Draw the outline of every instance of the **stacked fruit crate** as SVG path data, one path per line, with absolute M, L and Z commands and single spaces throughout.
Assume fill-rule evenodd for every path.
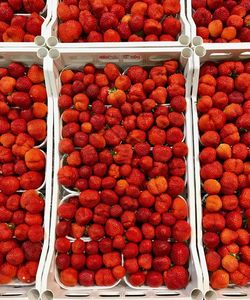
M 64 0 L 60 1 L 6 0 L 0 2 L 0 168 L 1 227 L 0 242 L 0 299 L 59 299 L 116 297 L 121 298 L 196 299 L 249 298 L 250 265 L 249 130 L 249 58 L 250 52 L 249 1 L 215 0 L 194 1 L 172 0 L 157 1 L 153 0 Z

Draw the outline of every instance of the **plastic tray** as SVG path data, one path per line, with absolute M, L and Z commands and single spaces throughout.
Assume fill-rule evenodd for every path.
M 196 29 L 196 25 L 194 21 L 192 16 L 193 14 L 192 4 L 192 0 L 186 0 L 186 10 L 188 22 L 189 22 L 191 35 L 190 38 L 192 46 L 197 46 L 202 45 L 206 48 L 210 48 L 211 43 L 203 43 L 203 41 L 202 37 L 198 36 L 197 37 Z M 248 49 L 250 49 L 250 42 L 243 42 L 239 43 L 212 43 L 218 46 L 214 49 L 220 48 L 222 47 L 226 49 L 235 48 L 241 48 L 243 44 L 244 45 L 247 45 Z
M 46 143 L 42 143 L 40 148 L 46 153 L 46 167 L 45 171 L 46 185 L 45 187 L 45 180 L 43 184 L 38 190 L 45 195 L 44 200 L 45 200 L 44 217 L 44 239 L 42 251 L 35 282 L 30 284 L 25 284 L 16 279 L 7 285 L 0 285 L 0 299 L 38 299 L 41 285 L 41 279 L 49 244 L 49 233 L 50 225 L 48 217 L 50 213 L 51 196 L 52 166 L 53 142 L 53 105 L 49 86 L 48 85 L 48 79 L 45 77 L 45 81 L 47 93 L 47 103 L 48 107 L 47 124 L 47 139 Z M 34 63 L 42 65 L 43 61 L 37 57 L 37 48 L 20 48 L 17 50 L 13 48 L 5 48 L 0 50 L 0 66 L 6 66 L 13 61 L 19 61 L 28 66 Z
M 224 299 L 250 299 L 250 286 L 245 287 L 233 286 L 233 285 L 225 289 L 218 290 L 214 290 L 210 287 L 209 280 L 209 276 L 207 267 L 202 239 L 202 205 L 201 186 L 200 173 L 199 150 L 199 141 L 198 118 L 196 107 L 200 65 L 207 61 L 211 61 L 240 60 L 250 58 L 249 47 L 244 44 L 240 44 L 242 48 L 234 47 L 231 44 L 231 49 L 216 49 L 216 44 L 209 45 L 206 49 L 201 46 L 197 46 L 195 49 L 194 62 L 194 74 L 193 79 L 192 102 L 193 113 L 194 153 L 195 175 L 196 204 L 197 226 L 197 244 L 198 252 L 202 269 L 204 284 L 204 291 L 205 299 L 209 300 Z
M 54 152 L 54 168 L 53 191 L 53 197 L 51 219 L 51 226 L 50 245 L 42 280 L 43 285 L 41 299 L 65 299 L 69 297 L 89 297 L 93 298 L 110 297 L 128 297 L 134 299 L 139 297 L 164 299 L 167 295 L 171 299 L 202 299 L 202 295 L 200 291 L 202 284 L 201 271 L 198 258 L 196 246 L 196 235 L 195 212 L 194 191 L 193 163 L 191 109 L 190 93 L 192 70 L 192 53 L 191 49 L 185 48 L 160 48 L 152 50 L 150 48 L 144 49 L 136 49 L 118 48 L 111 51 L 107 48 L 92 50 L 86 48 L 81 50 L 75 49 L 69 52 L 67 49 L 62 49 L 60 52 L 56 49 L 50 49 L 49 56 L 55 59 L 46 58 L 48 63 L 47 67 L 50 74 L 50 82 L 52 87 L 53 103 L 57 103 L 61 85 L 59 72 L 66 67 L 64 66 L 78 67 L 91 62 L 98 66 L 102 66 L 108 62 L 114 62 L 124 69 L 127 66 L 136 64 L 146 66 L 151 66 L 156 65 L 165 60 L 170 59 L 175 59 L 179 60 L 184 70 L 187 81 L 186 97 L 187 101 L 186 126 L 188 132 L 186 140 L 189 147 L 187 178 L 188 185 L 187 194 L 190 210 L 189 215 L 189 219 L 192 230 L 192 235 L 190 243 L 191 256 L 189 269 L 191 276 L 191 280 L 186 289 L 175 291 L 169 290 L 164 287 L 153 289 L 148 287 L 136 288 L 131 288 L 122 280 L 117 287 L 106 289 L 94 287 L 88 288 L 80 286 L 73 288 L 62 289 L 60 285 L 56 282 L 55 252 L 54 248 L 55 238 L 55 228 L 57 221 L 57 208 L 60 201 L 68 194 L 62 187 L 58 185 L 57 174 L 60 164 L 60 155 L 57 147 L 60 136 L 60 116 L 58 106 L 54 105 L 54 119 L 59 121 L 54 123 L 54 139 L 55 143 Z
M 35 47 L 39 46 L 40 47 L 45 45 L 45 42 L 50 35 L 48 35 L 47 26 L 51 18 L 52 6 L 52 0 L 47 0 L 44 8 L 39 14 L 43 17 L 44 21 L 41 27 L 41 35 L 36 37 L 34 41 L 35 42 L 0 42 L 0 48 L 5 47 L 18 49 L 21 47 Z M 30 14 L 28 13 L 16 13 L 13 15 L 19 15 L 30 16 Z
M 104 47 L 106 48 L 131 47 L 179 47 L 188 46 L 190 42 L 190 26 L 186 16 L 185 0 L 180 0 L 181 6 L 180 16 L 180 20 L 182 24 L 182 28 L 181 33 L 177 41 L 169 42 L 160 41 L 150 42 L 119 42 L 113 43 L 109 42 L 109 43 L 104 42 L 92 43 L 61 43 L 57 38 L 58 19 L 57 14 L 57 6 L 60 0 L 53 1 L 52 14 L 52 18 L 49 24 L 47 29 L 50 33 L 49 37 L 46 41 L 48 47 L 52 48 L 54 47 L 62 49 L 66 48 L 70 51 L 72 49 L 84 47 L 89 48 L 99 48 Z

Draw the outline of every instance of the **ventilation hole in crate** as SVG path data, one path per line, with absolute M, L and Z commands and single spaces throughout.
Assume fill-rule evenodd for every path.
M 244 52 L 243 54 L 242 52 L 239 56 L 239 59 L 249 58 L 250 54 L 250 52 Z
M 94 58 L 92 57 L 86 56 L 88 57 L 84 56 L 85 57 L 77 56 L 73 56 L 70 58 L 74 60 L 76 59 L 81 62 L 82 65 L 85 65 L 86 64 L 94 61 Z
M 17 297 L 23 295 L 23 293 L 8 292 L 3 292 L 5 293 L 0 293 L 0 297 Z
M 101 55 L 100 57 L 99 55 L 98 61 L 102 63 L 116 63 L 114 62 L 118 63 L 119 61 L 119 57 L 118 57 L 114 55 Z
M 161 55 L 163 56 L 151 56 L 149 57 L 149 61 L 154 62 L 163 61 L 171 59 L 170 57 L 166 55 Z
M 180 294 L 176 292 L 159 292 L 154 295 L 161 297 L 162 296 L 179 296 Z
M 143 61 L 143 60 L 142 56 L 138 55 L 124 55 L 123 58 L 123 62 L 126 63 L 138 63 Z
M 247 293 L 241 292 L 232 292 L 228 293 L 230 292 L 226 293 L 227 292 L 223 293 L 223 296 L 232 297 L 246 297 L 247 295 Z
M 209 56 L 212 58 L 228 58 L 232 57 L 232 53 L 230 52 L 226 52 L 228 53 L 211 53 Z
M 88 297 L 91 295 L 89 294 L 82 294 L 78 293 L 80 294 L 68 293 L 64 295 L 67 297 L 68 297 L 72 298 L 70 297 L 75 298 Z
M 114 298 L 122 296 L 119 294 L 101 294 L 98 296 L 106 298 Z
M 126 297 L 145 297 L 146 296 L 145 293 L 141 293 L 131 292 L 130 293 L 126 293 L 125 296 Z

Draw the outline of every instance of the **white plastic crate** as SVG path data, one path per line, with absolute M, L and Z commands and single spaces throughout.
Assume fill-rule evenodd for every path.
M 30 299 L 34 300 L 39 298 L 39 294 L 41 287 L 41 280 L 46 257 L 49 245 L 49 235 L 50 225 L 49 220 L 52 188 L 51 184 L 52 180 L 52 166 L 53 158 L 52 160 L 53 148 L 53 104 L 49 85 L 48 84 L 48 77 L 46 77 L 46 72 L 44 72 L 47 95 L 47 104 L 48 108 L 47 121 L 47 139 L 37 147 L 46 152 L 46 160 L 45 179 L 43 185 L 38 189 L 44 196 L 45 203 L 44 214 L 44 221 L 43 225 L 44 229 L 44 238 L 43 245 L 35 282 L 30 284 L 24 284 L 17 279 L 6 285 L 0 285 L 0 299 L 15 299 L 26 300 Z M 12 61 L 24 63 L 27 67 L 35 63 L 43 66 L 43 61 L 37 55 L 37 48 L 33 47 L 28 48 L 20 48 L 17 50 L 13 48 L 5 48 L 0 50 L 0 67 L 7 67 Z
M 190 31 L 191 35 L 190 38 L 192 46 L 197 46 L 202 45 L 206 48 L 210 49 L 210 47 L 211 43 L 203 43 L 203 41 L 202 37 L 198 36 L 197 37 L 197 32 L 196 30 L 197 28 L 192 16 L 194 11 L 192 8 L 192 0 L 186 0 L 186 8 L 187 18 L 190 25 Z M 216 45 L 217 45 L 215 49 L 223 47 L 224 48 L 228 49 L 233 48 L 233 49 L 239 47 L 237 48 L 242 48 L 242 45 L 245 45 L 249 50 L 250 48 L 250 43 L 248 42 L 242 42 L 240 43 L 212 43 Z
M 47 29 L 48 24 L 51 18 L 52 12 L 52 0 L 47 0 L 44 9 L 39 13 L 44 19 L 44 21 L 41 27 L 41 35 L 36 37 L 34 41 L 35 42 L 0 42 L 0 48 L 5 47 L 12 48 L 12 47 L 18 50 L 21 47 L 35 47 L 39 46 L 40 47 L 45 45 L 45 42 L 49 37 Z M 17 13 L 13 15 L 19 15 L 30 16 L 30 14 L 28 13 Z
M 193 72 L 192 63 L 192 51 L 188 48 L 172 48 L 167 49 L 160 48 L 152 50 L 150 48 L 142 49 L 136 49 L 118 48 L 111 51 L 106 48 L 94 50 L 87 49 L 67 51 L 69 49 L 61 49 L 60 54 L 57 49 L 51 49 L 49 55 L 55 59 L 45 58 L 46 64 L 46 69 L 50 76 L 50 80 L 54 105 L 54 138 L 55 145 L 54 150 L 54 167 L 53 190 L 53 196 L 51 218 L 51 226 L 50 245 L 42 280 L 42 299 L 66 299 L 69 297 L 88 297 L 92 298 L 111 297 L 130 298 L 135 299 L 138 297 L 149 299 L 155 298 L 162 299 L 167 296 L 171 299 L 202 299 L 202 280 L 196 245 L 195 200 L 193 165 L 192 126 L 191 102 L 190 98 L 191 80 Z M 61 85 L 59 72 L 67 66 L 71 68 L 83 66 L 87 63 L 92 63 L 98 66 L 103 66 L 108 62 L 113 62 L 124 68 L 133 65 L 152 66 L 169 59 L 176 59 L 180 61 L 181 65 L 184 69 L 184 73 L 187 80 L 186 89 L 187 110 L 186 117 L 186 126 L 188 134 L 186 134 L 186 141 L 189 147 L 189 153 L 187 159 L 187 201 L 189 204 L 189 220 L 192 230 L 192 234 L 190 244 L 190 264 L 189 269 L 191 276 L 191 280 L 186 288 L 182 290 L 173 291 L 163 287 L 155 289 L 147 287 L 131 288 L 122 279 L 119 284 L 112 288 L 88 287 L 90 288 L 80 286 L 72 288 L 63 289 L 56 281 L 55 250 L 54 251 L 55 235 L 55 229 L 57 221 L 57 206 L 66 194 L 62 187 L 58 185 L 57 174 L 60 164 L 60 155 L 58 149 L 58 145 L 60 137 L 60 118 L 59 109 L 57 103 Z
M 250 58 L 250 50 L 247 44 L 241 44 L 240 50 L 236 44 L 234 47 L 228 48 L 229 47 L 217 49 L 218 44 L 209 44 L 206 49 L 202 46 L 198 46 L 195 48 L 194 61 L 194 72 L 193 81 L 192 98 L 193 120 L 193 129 L 194 155 L 195 177 L 195 189 L 197 225 L 197 245 L 204 281 L 204 291 L 205 299 L 209 300 L 224 299 L 250 299 L 250 285 L 243 287 L 232 285 L 226 289 L 214 290 L 209 283 L 209 275 L 206 263 L 203 243 L 202 238 L 203 235 L 202 230 L 202 208 L 201 185 L 200 173 L 199 150 L 199 140 L 198 117 L 196 106 L 200 67 L 204 63 L 208 61 L 216 62 L 228 60 L 241 60 Z
M 139 47 L 179 47 L 188 46 L 190 43 L 190 26 L 188 21 L 186 17 L 186 11 L 185 4 L 186 0 L 180 0 L 181 6 L 180 16 L 180 20 L 182 25 L 181 33 L 177 41 L 173 41 L 169 42 L 168 41 L 142 42 L 117 42 L 113 43 L 109 42 L 109 43 L 105 42 L 91 43 L 61 43 L 57 38 L 58 23 L 59 21 L 57 15 L 57 6 L 60 0 L 54 0 L 52 8 L 52 18 L 48 26 L 48 32 L 50 32 L 50 37 L 46 40 L 47 46 L 51 48 L 55 47 L 61 50 L 62 49 L 66 48 L 70 51 L 76 48 L 99 48 L 106 47 L 104 48 L 134 47 L 132 48 Z

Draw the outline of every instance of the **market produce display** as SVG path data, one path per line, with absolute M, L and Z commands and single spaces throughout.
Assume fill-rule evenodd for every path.
M 43 224 L 43 211 L 45 205 L 43 195 L 37 190 L 41 189 L 44 179 L 46 160 L 44 145 L 43 150 L 38 147 L 46 138 L 46 133 L 47 97 L 44 82 L 43 70 L 40 66 L 33 64 L 29 68 L 20 63 L 12 62 L 6 68 L 0 67 L 0 168 L 1 172 L 0 179 L 0 284 L 7 284 L 17 277 L 23 283 L 29 283 L 34 282 L 41 252 L 44 233 Z
M 250 0 L 242 0 L 238 1 L 230 0 L 192 0 L 193 15 L 193 19 L 196 25 L 197 29 L 196 34 L 202 37 L 205 43 L 226 43 L 230 42 L 231 43 L 250 42 Z
M 72 0 L 74 1 L 63 0 L 58 4 L 57 13 L 60 23 L 58 27 L 58 36 L 61 42 L 116 42 L 127 41 L 131 42 L 150 41 L 176 41 L 181 31 L 182 25 L 179 19 L 180 9 L 181 11 L 180 0 L 172 0 L 156 1 L 146 0 L 142 1 L 132 0 L 107 0 L 103 1 L 99 0 Z
M 228 62 L 215 63 L 207 62 L 201 66 L 198 93 L 199 99 L 197 105 L 199 116 L 198 124 L 200 135 L 200 175 L 203 183 L 204 201 L 202 225 L 203 225 L 203 242 L 205 247 L 207 267 L 210 274 L 210 283 L 213 289 L 226 288 L 230 283 L 242 286 L 247 285 L 250 280 L 250 248 L 249 244 L 250 216 L 250 190 L 249 186 L 250 174 L 249 150 L 250 142 L 250 105 L 250 63 L 246 61 L 226 61 Z
M 41 35 L 41 27 L 44 20 L 38 13 L 42 12 L 46 4 L 44 0 L 7 0 L 0 2 L 0 42 L 33 42 L 36 36 Z
M 191 233 L 191 228 L 187 220 L 188 214 L 188 205 L 185 199 L 186 156 L 188 151 L 184 136 L 186 103 L 185 94 L 185 78 L 177 61 L 169 60 L 158 66 L 149 67 L 131 66 L 123 70 L 112 63 L 107 63 L 103 69 L 99 69 L 89 64 L 78 70 L 64 69 L 60 76 L 62 84 L 58 105 L 61 111 L 62 126 L 61 131 L 62 137 L 58 146 L 62 157 L 62 165 L 57 174 L 59 183 L 68 191 L 78 191 L 80 194 L 68 194 L 59 205 L 57 210 L 58 218 L 55 248 L 57 252 L 56 262 L 61 283 L 67 286 L 75 286 L 79 284 L 85 286 L 111 286 L 124 276 L 133 287 L 145 285 L 156 288 L 164 285 L 170 289 L 184 289 L 189 281 L 189 248 L 188 243 Z

